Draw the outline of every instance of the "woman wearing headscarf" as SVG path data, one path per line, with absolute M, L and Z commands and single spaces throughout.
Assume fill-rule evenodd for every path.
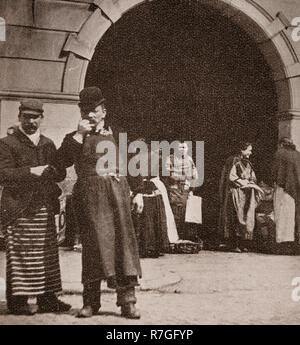
M 233 251 L 239 253 L 248 251 L 246 241 L 253 240 L 253 233 L 255 225 L 255 210 L 264 192 L 256 185 L 256 176 L 252 164 L 249 159 L 252 152 L 252 144 L 249 142 L 242 142 L 238 148 L 238 153 L 228 158 L 223 168 L 219 188 L 220 196 L 219 234 L 221 242 L 225 242 Z

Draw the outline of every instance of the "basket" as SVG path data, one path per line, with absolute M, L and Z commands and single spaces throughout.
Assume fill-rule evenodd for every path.
M 203 242 L 200 240 L 198 243 L 186 240 L 181 240 L 178 242 L 169 244 L 169 253 L 172 254 L 195 254 L 199 253 L 199 251 L 203 249 Z

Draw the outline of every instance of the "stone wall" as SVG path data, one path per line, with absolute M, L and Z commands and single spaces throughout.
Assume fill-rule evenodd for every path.
M 44 132 L 53 138 L 58 145 L 66 132 L 73 129 L 79 117 L 78 109 L 74 104 L 77 99 L 77 94 L 62 93 L 62 86 L 68 54 L 63 52 L 63 48 L 70 33 L 78 33 L 84 23 L 93 11 L 90 7 L 92 1 L 59 1 L 29 0 L 1 0 L 0 5 L 0 16 L 6 20 L 6 42 L 0 42 L 0 71 L 2 78 L 0 78 L 1 119 L 0 124 L 0 136 L 5 135 L 7 127 L 16 121 L 18 110 L 18 104 L 20 99 L 27 97 L 39 98 L 45 102 L 45 111 Z
M 147 1 L 143 0 L 72 0 L 68 1 L 58 0 L 0 0 L 0 16 L 6 20 L 6 42 L 0 42 L 0 132 L 1 136 L 5 134 L 7 126 L 15 121 L 18 101 L 25 97 L 33 97 L 41 99 L 46 103 L 46 131 L 58 145 L 65 130 L 74 127 L 78 118 L 78 111 L 74 105 L 78 99 L 78 92 L 84 85 L 85 75 L 88 64 L 93 55 L 96 45 L 108 28 L 130 9 Z M 297 135 L 300 130 L 300 63 L 300 42 L 295 42 L 290 38 L 293 28 L 289 25 L 293 18 L 300 15 L 300 4 L 298 0 L 193 0 L 215 7 L 250 34 L 254 38 L 272 67 L 279 97 L 280 133 L 292 136 L 300 147 L 300 140 Z

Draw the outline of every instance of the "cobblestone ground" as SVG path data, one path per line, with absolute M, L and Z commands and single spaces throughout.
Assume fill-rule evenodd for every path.
M 41 314 L 29 317 L 5 315 L 5 302 L 0 303 L 0 324 L 85 324 L 102 325 L 109 324 L 119 325 L 150 324 L 162 325 L 195 324 L 300 324 L 300 302 L 294 302 L 291 297 L 293 288 L 291 280 L 295 277 L 300 277 L 300 257 L 294 256 L 276 256 L 251 253 L 239 254 L 203 251 L 196 255 L 167 255 L 158 259 L 144 259 L 148 260 L 156 260 L 153 269 L 158 268 L 175 272 L 181 276 L 181 281 L 175 285 L 164 287 L 154 291 L 137 291 L 138 305 L 143 317 L 139 320 L 128 320 L 120 317 L 120 312 L 115 303 L 115 294 L 106 292 L 102 296 L 102 306 L 100 314 L 89 319 L 78 319 L 73 316 L 81 305 L 81 295 L 65 295 L 61 298 L 66 302 L 71 303 L 73 307 L 70 315 Z M 79 269 L 73 267 L 70 262 L 70 269 Z

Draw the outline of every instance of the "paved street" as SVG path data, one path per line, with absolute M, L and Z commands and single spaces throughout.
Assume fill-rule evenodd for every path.
M 138 306 L 142 314 L 142 319 L 133 321 L 121 318 L 119 309 L 115 304 L 115 294 L 104 286 L 104 292 L 102 296 L 102 306 L 100 314 L 89 319 L 78 319 L 74 317 L 77 309 L 81 307 L 80 284 L 80 254 L 71 252 L 61 252 L 62 275 L 65 289 L 69 292 L 61 298 L 65 301 L 72 304 L 73 308 L 70 315 L 41 314 L 30 317 L 14 316 L 5 314 L 5 302 L 0 302 L 0 324 L 114 324 L 118 325 L 135 324 L 159 324 L 163 325 L 192 324 L 300 324 L 300 302 L 294 302 L 291 297 L 293 288 L 291 280 L 295 277 L 300 277 L 300 257 L 294 256 L 278 256 L 249 253 L 240 254 L 204 251 L 196 255 L 166 255 L 158 259 L 142 259 L 144 280 L 137 294 L 138 300 Z M 0 275 L 4 273 L 4 252 L 0 253 L 1 262 Z

